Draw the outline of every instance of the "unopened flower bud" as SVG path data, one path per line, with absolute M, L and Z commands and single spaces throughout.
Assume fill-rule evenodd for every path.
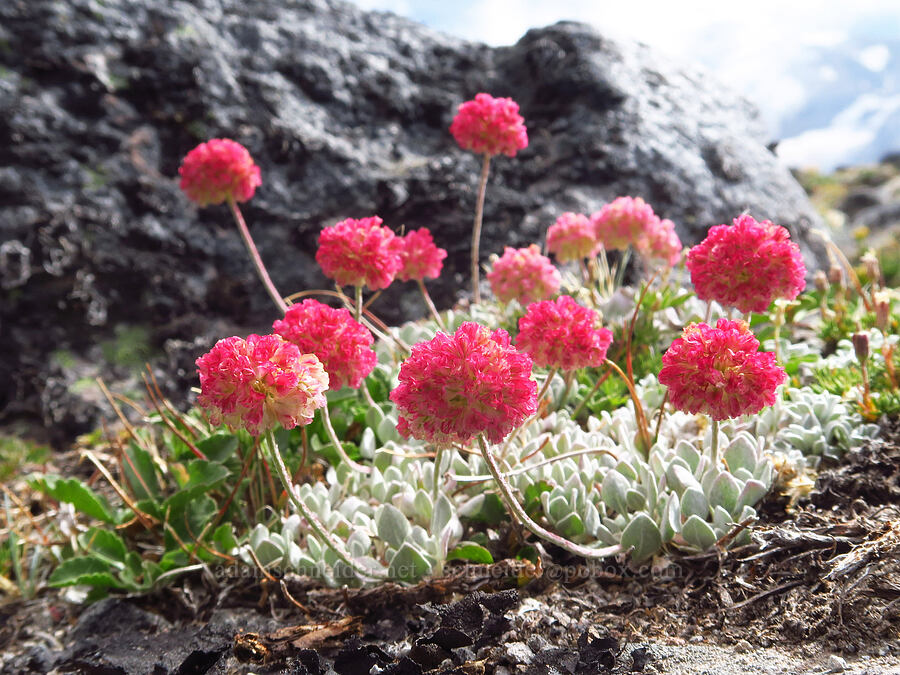
M 852 335 L 851 340 L 854 348 L 855 354 L 861 364 L 865 364 L 868 358 L 869 352 L 869 338 L 867 333 L 856 333 Z
M 844 278 L 843 271 L 841 267 L 837 265 L 833 265 L 829 268 L 828 275 L 828 279 L 831 284 L 841 286 L 843 289 L 844 285 Z
M 876 291 L 873 296 L 876 320 L 876 326 L 884 333 L 886 334 L 890 319 L 891 304 L 888 292 L 883 290 Z
M 879 262 L 877 256 L 869 249 L 861 258 L 861 262 L 863 263 L 867 278 L 871 283 L 875 284 L 879 283 L 881 276 L 881 272 Z
M 829 287 L 828 277 L 826 275 L 822 270 L 817 270 L 814 275 L 814 281 L 815 287 L 818 291 L 823 293 L 827 291 Z

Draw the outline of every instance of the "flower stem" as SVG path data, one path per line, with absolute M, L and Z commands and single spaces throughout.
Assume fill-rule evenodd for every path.
M 345 549 L 342 543 L 333 536 L 303 501 L 294 492 L 292 481 L 273 437 L 270 432 L 265 439 L 273 461 L 278 470 L 278 474 L 290 500 L 307 521 L 314 532 L 328 547 L 332 549 L 339 559 L 361 576 L 374 579 L 386 579 L 388 575 L 384 573 L 380 573 L 369 570 L 356 563 Z
M 591 390 L 576 407 L 572 414 L 572 420 L 577 419 L 579 414 L 588 402 L 597 391 L 602 384 L 609 378 L 613 371 L 609 370 L 600 377 L 599 377 Z
M 354 470 L 364 474 L 371 474 L 371 467 L 362 465 L 356 462 L 349 457 L 344 450 L 340 441 L 338 438 L 331 422 L 327 404 L 321 408 L 323 423 L 330 441 L 335 448 L 340 459 L 349 465 Z
M 435 452 L 434 461 L 433 490 L 433 500 L 437 501 L 440 484 L 440 467 L 442 455 L 444 449 L 442 445 L 438 445 Z
M 476 206 L 471 247 L 471 272 L 473 288 L 473 302 L 476 304 L 480 302 L 479 273 L 479 258 L 480 240 L 486 189 L 489 171 L 491 155 L 486 153 L 483 160 Z
M 260 278 L 265 286 L 268 293 L 283 314 L 287 309 L 288 305 L 278 291 L 271 279 L 263 262 L 240 210 L 234 199 L 228 198 L 228 204 L 230 209 L 235 220 L 243 241 Z
M 712 418 L 711 425 L 711 448 L 712 466 L 715 468 L 718 464 L 719 427 L 719 423 L 717 419 Z
M 432 315 L 436 321 L 440 329 L 446 331 L 446 327 L 429 294 L 423 280 L 417 278 L 417 282 L 424 299 Z
M 570 370 L 564 374 L 564 381 L 565 387 L 560 399 L 558 407 L 560 410 L 564 408 L 571 394 L 572 389 L 575 377 L 575 370 Z
M 361 322 L 363 313 L 363 291 L 362 286 L 355 286 L 355 296 L 354 313 L 354 317 L 357 322 Z
M 481 453 L 488 467 L 490 473 L 500 490 L 502 496 L 513 516 L 527 529 L 540 538 L 561 548 L 575 555 L 579 555 L 586 558 L 602 558 L 619 553 L 622 549 L 620 545 L 615 545 L 603 548 L 591 548 L 579 545 L 567 539 L 545 529 L 532 520 L 514 496 L 511 487 L 499 469 L 491 453 L 487 442 L 482 433 L 478 435 L 478 440 Z

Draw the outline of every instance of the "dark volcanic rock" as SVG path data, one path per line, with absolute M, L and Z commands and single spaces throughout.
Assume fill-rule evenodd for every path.
M 60 396 L 40 396 L 61 354 L 86 355 L 123 325 L 145 331 L 147 351 L 183 365 L 183 379 L 166 372 L 176 394 L 193 382 L 190 362 L 218 336 L 267 330 L 275 316 L 224 207 L 196 210 L 180 195 L 175 178 L 182 156 L 200 141 L 227 135 L 247 146 L 262 169 L 263 185 L 244 211 L 274 281 L 285 292 L 327 286 L 313 259 L 320 228 L 344 218 L 379 214 L 392 228 L 428 226 L 449 254 L 442 280 L 433 285 L 438 304 L 449 305 L 464 281 L 479 159 L 459 150 L 447 130 L 457 105 L 482 90 L 519 100 L 532 142 L 515 160 L 502 157 L 493 163 L 482 246 L 484 256 L 538 239 L 562 210 L 592 211 L 619 194 L 644 196 L 662 216 L 673 219 L 685 243 L 696 243 L 709 228 L 744 211 L 788 225 L 814 263 L 805 231 L 816 218 L 801 189 L 768 151 L 756 110 L 696 69 L 675 66 L 643 46 L 611 41 L 585 26 L 567 22 L 529 32 L 514 46 L 494 49 L 440 35 L 394 15 L 363 12 L 348 4 L 327 0 L 201 0 L 6 0 L 0 4 L 0 326 L 6 351 L 0 365 L 0 423 L 17 418 L 43 420 L 61 440 L 92 425 L 92 415 L 60 411 Z M 374 307 L 392 321 L 423 312 L 415 294 L 398 284 Z M 176 353 L 187 344 L 192 350 L 187 358 Z

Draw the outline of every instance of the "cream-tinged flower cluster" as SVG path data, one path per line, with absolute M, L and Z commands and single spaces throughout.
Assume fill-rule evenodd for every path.
M 316 258 L 325 275 L 341 286 L 365 286 L 372 290 L 383 289 L 390 285 L 403 265 L 398 249 L 397 236 L 388 228 L 383 226 L 381 217 L 374 216 L 361 219 L 349 218 L 325 229 L 320 233 Z
M 265 434 L 280 423 L 286 429 L 308 424 L 312 421 L 315 411 L 326 404 L 324 392 L 328 389 L 329 378 L 318 358 L 312 354 L 303 354 L 297 346 L 276 335 L 260 336 L 253 334 L 244 339 L 235 336 L 219 340 L 211 351 L 196 360 L 202 389 L 197 403 L 209 411 L 211 422 L 216 425 L 224 423 L 232 430 L 243 428 L 255 435 Z

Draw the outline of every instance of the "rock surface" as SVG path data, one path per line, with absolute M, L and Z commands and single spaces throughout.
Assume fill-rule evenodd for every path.
M 642 45 L 610 41 L 587 26 L 567 22 L 529 31 L 516 45 L 496 49 L 455 39 L 389 14 L 368 13 L 337 0 L 201 0 L 6 0 L 0 4 L 0 333 L 5 337 L 0 374 L 0 424 L 24 420 L 48 426 L 57 442 L 92 428 L 98 409 L 79 395 L 94 374 L 117 380 L 134 372 L 122 353 L 149 357 L 173 385 L 168 393 L 182 399 L 193 380 L 192 360 L 219 337 L 268 329 L 274 316 L 224 206 L 195 210 L 179 192 L 175 178 L 182 156 L 200 141 L 227 135 L 247 146 L 263 170 L 263 185 L 244 211 L 273 279 L 284 292 L 328 286 L 313 261 L 320 228 L 344 218 L 379 214 L 392 228 L 428 226 L 449 254 L 442 279 L 432 286 L 438 305 L 449 305 L 464 285 L 479 159 L 459 150 L 447 130 L 457 105 L 480 91 L 517 98 L 530 131 L 531 145 L 515 158 L 494 161 L 486 208 L 483 255 L 538 239 L 562 210 L 592 211 L 619 194 L 644 196 L 662 216 L 674 220 L 685 243 L 696 243 L 711 225 L 726 222 L 744 210 L 789 226 L 812 266 L 817 256 L 806 233 L 818 221 L 802 190 L 768 150 L 756 109 L 696 69 L 674 65 Z M 411 284 L 397 284 L 375 308 L 391 322 L 424 312 Z M 71 369 L 72 360 L 95 364 L 85 372 Z

